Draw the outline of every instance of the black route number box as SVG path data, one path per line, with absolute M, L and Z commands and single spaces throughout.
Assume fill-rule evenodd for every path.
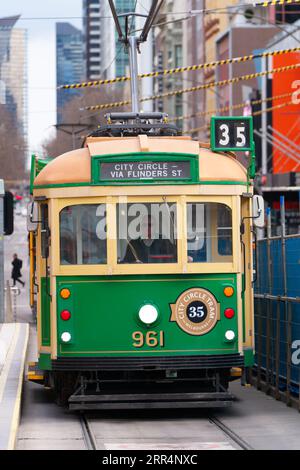
M 253 132 L 253 119 L 251 115 L 246 117 L 212 117 L 211 124 L 211 147 L 213 151 L 252 151 L 254 147 Z

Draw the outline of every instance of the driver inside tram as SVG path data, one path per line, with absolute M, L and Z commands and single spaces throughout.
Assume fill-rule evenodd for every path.
M 125 255 L 122 261 L 125 264 L 144 263 L 148 264 L 157 263 L 172 263 L 177 262 L 177 247 L 176 240 L 172 241 L 169 239 L 163 238 L 161 234 L 156 235 L 155 229 L 156 227 L 155 219 L 151 215 L 145 217 L 142 224 L 142 234 L 139 238 L 131 240 L 127 240 L 127 247 Z

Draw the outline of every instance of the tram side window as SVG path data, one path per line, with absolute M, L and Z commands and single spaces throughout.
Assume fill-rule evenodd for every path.
M 94 265 L 107 263 L 107 244 L 106 221 L 106 206 L 102 204 L 98 205 L 78 205 L 65 207 L 60 213 L 60 261 L 62 265 Z
M 50 243 L 49 234 L 49 224 L 48 205 L 46 204 L 42 204 L 41 207 L 41 257 L 45 259 L 49 257 L 49 241 Z
M 232 262 L 232 212 L 230 208 L 224 204 L 210 203 L 191 203 L 187 205 L 187 223 L 188 245 L 188 259 L 190 263 L 205 263 Z
M 117 211 L 118 249 L 118 264 L 153 264 L 174 263 L 178 263 L 177 234 L 177 205 L 164 203 L 158 204 L 135 203 L 137 204 L 117 204 Z

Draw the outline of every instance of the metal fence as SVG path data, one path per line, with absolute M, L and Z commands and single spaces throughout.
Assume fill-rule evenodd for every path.
M 255 287 L 255 322 L 256 364 L 253 370 L 253 381 L 258 388 L 284 401 L 289 405 L 296 405 L 300 412 L 300 234 L 287 236 L 285 228 L 285 214 L 284 199 L 281 198 L 281 237 L 271 237 L 271 214 L 268 210 L 268 218 L 267 237 L 257 242 L 257 281 Z

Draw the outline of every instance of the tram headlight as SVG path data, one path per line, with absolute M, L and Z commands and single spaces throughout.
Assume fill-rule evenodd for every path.
M 152 305 L 148 304 L 149 305 L 145 305 L 140 309 L 139 313 L 139 317 L 140 321 L 147 325 L 149 325 L 153 324 L 157 321 L 158 317 L 158 311 L 156 307 Z
M 62 332 L 61 339 L 63 343 L 69 343 L 71 341 L 72 337 L 70 333 L 68 332 L 64 332 L 63 334 Z
M 230 330 L 228 330 L 227 332 L 226 330 L 225 336 L 226 340 L 230 342 L 233 342 L 234 341 L 236 336 L 234 331 Z

